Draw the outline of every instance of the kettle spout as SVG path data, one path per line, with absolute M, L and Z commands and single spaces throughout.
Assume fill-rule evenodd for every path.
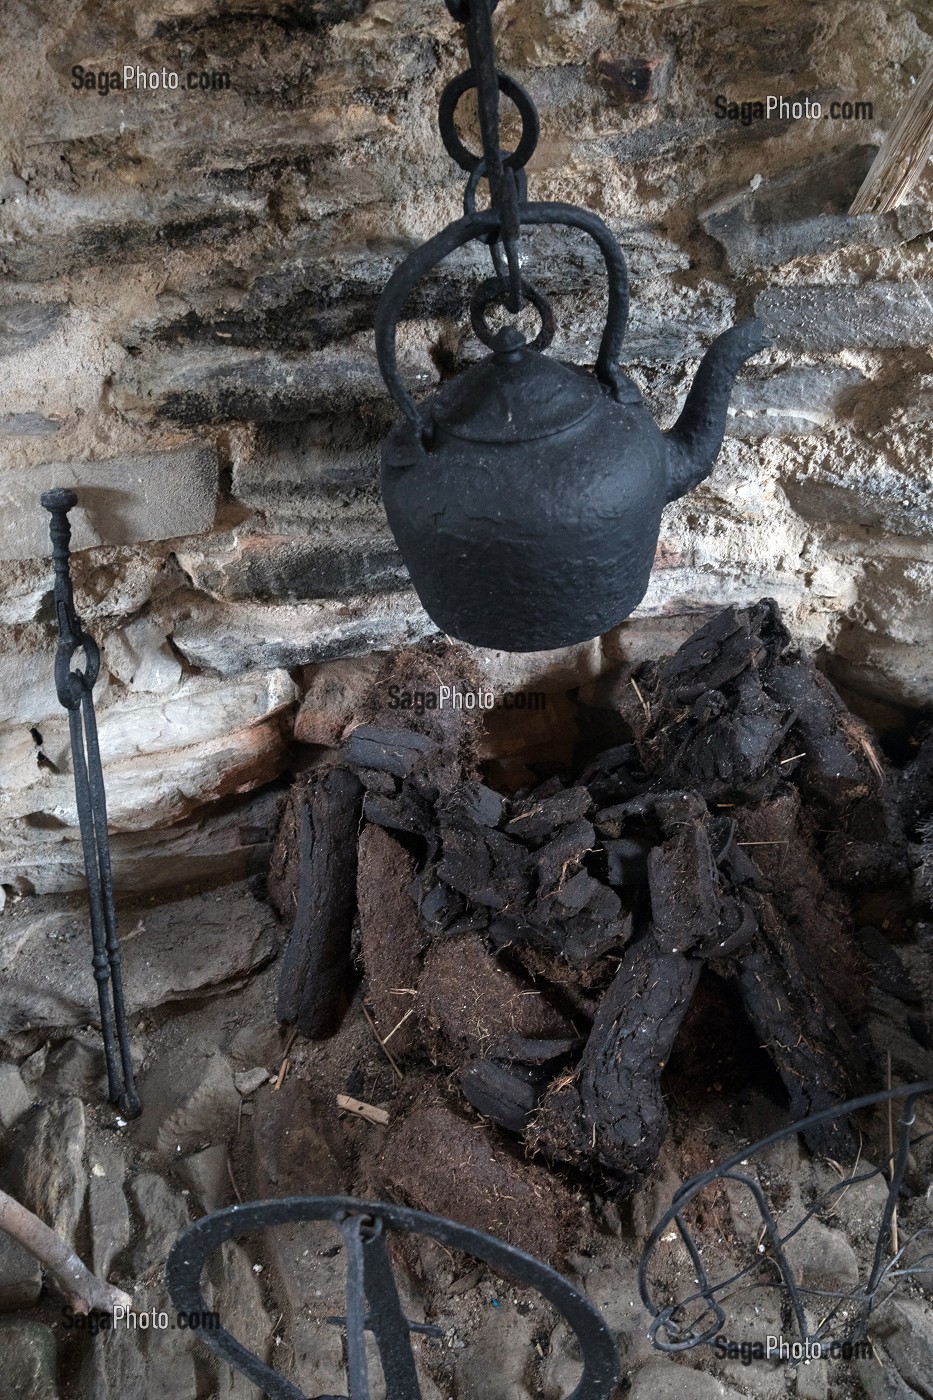
M 756 317 L 734 327 L 720 335 L 706 351 L 677 422 L 665 436 L 668 444 L 668 501 L 676 499 L 695 487 L 709 475 L 723 442 L 728 404 L 737 374 L 746 360 L 771 344 L 761 321 Z

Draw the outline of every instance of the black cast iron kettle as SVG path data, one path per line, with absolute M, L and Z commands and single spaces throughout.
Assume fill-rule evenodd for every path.
M 744 360 L 769 343 L 758 320 L 749 321 L 722 334 L 706 352 L 676 426 L 663 434 L 644 407 L 637 386 L 617 368 L 628 312 L 628 269 L 609 227 L 590 212 L 562 203 L 526 203 L 523 176 L 508 164 L 526 159 L 534 142 L 523 138 L 514 157 L 499 151 L 497 130 L 484 130 L 484 157 L 466 157 L 441 120 L 447 148 L 471 171 L 464 216 L 413 252 L 391 277 L 375 318 L 377 354 L 384 379 L 403 415 L 383 445 L 381 479 L 386 514 L 415 588 L 431 619 L 447 634 L 471 644 L 510 651 L 535 651 L 579 643 L 615 627 L 640 603 L 647 589 L 664 507 L 707 477 L 722 444 L 729 396 Z M 396 359 L 396 327 L 409 293 L 444 257 L 475 238 L 490 244 L 498 277 L 481 284 L 473 298 L 472 326 L 492 352 L 417 406 L 400 381 Z M 542 354 L 554 331 L 548 300 L 520 275 L 514 246 L 523 225 L 559 224 L 582 230 L 596 240 L 608 272 L 608 316 L 592 373 Z M 514 327 L 493 335 L 484 318 L 485 307 L 497 301 L 519 306 L 524 293 L 541 311 L 542 330 L 531 346 Z M 475 66 L 490 45 L 489 0 L 467 0 L 465 22 L 476 27 L 470 46 Z M 476 212 L 474 187 L 497 153 L 501 160 L 492 209 Z M 510 80 L 509 93 L 526 119 L 530 98 Z M 472 70 L 453 83 L 461 90 L 477 81 Z M 459 19 L 466 0 L 447 0 Z
M 663 434 L 648 413 L 635 384 L 615 367 L 628 309 L 625 264 L 608 228 L 592 215 L 564 205 L 565 221 L 586 227 L 601 244 L 610 276 L 609 317 L 593 374 L 561 363 L 526 344 L 521 333 L 509 328 L 493 339 L 493 353 L 453 379 L 418 408 L 401 384 L 395 364 L 395 324 L 402 301 L 425 269 L 456 245 L 485 231 L 475 226 L 492 215 L 469 215 L 423 246 L 392 278 L 381 302 L 377 326 L 380 367 L 404 415 L 383 445 L 381 483 L 389 523 L 424 608 L 442 631 L 471 644 L 512 651 L 544 650 L 579 643 L 615 627 L 640 603 L 646 591 L 657 544 L 663 507 L 707 478 L 722 444 L 729 398 L 738 371 L 746 359 L 769 343 L 756 319 L 724 332 L 706 352 L 676 426 Z M 560 205 L 528 206 L 523 215 L 547 210 L 549 223 Z

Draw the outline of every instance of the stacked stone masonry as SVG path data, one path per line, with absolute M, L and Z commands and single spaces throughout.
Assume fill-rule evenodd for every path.
M 287 766 L 297 704 L 322 667 L 431 637 L 385 524 L 376 486 L 377 445 L 392 416 L 374 361 L 371 324 L 381 287 L 405 253 L 461 211 L 462 176 L 442 150 L 434 119 L 441 87 L 466 65 L 462 34 L 440 0 L 148 1 L 54 0 L 41 13 L 8 14 L 0 94 L 0 740 L 0 885 L 24 891 L 77 887 L 81 880 L 63 722 L 51 685 L 54 636 L 40 491 L 53 483 L 77 486 L 75 573 L 80 610 L 104 648 L 99 696 L 119 881 L 160 883 L 211 864 L 242 874 L 263 862 L 266 786 Z M 657 629 L 690 631 L 703 610 L 773 595 L 795 633 L 868 713 L 882 717 L 931 703 L 933 328 L 933 171 L 894 213 L 853 219 L 845 213 L 884 134 L 933 53 L 933 21 L 925 0 L 704 1 L 502 0 L 495 13 L 501 65 L 529 88 L 541 110 L 543 136 L 528 171 L 532 197 L 581 202 L 610 222 L 629 258 L 634 299 L 624 362 L 664 427 L 672 422 L 710 337 L 756 310 L 775 339 L 742 375 L 721 457 L 709 482 L 666 512 L 652 586 L 637 615 L 586 657 L 585 679 L 651 647 Z M 452 258 L 413 300 L 399 337 L 402 370 L 413 389 L 424 389 L 480 354 L 465 313 L 471 283 L 487 269 L 479 246 Z M 554 354 L 591 364 L 605 307 L 601 266 L 584 240 L 540 230 L 528 238 L 525 266 L 558 309 Z M 716 116 L 716 96 L 750 102 L 772 93 L 796 99 L 871 101 L 871 119 L 733 121 Z M 102 92 L 74 86 L 72 71 L 109 72 L 128 63 L 182 74 L 180 89 Z M 542 656 L 520 676 L 565 675 L 566 659 Z M 229 84 L 186 90 L 188 71 L 229 74 Z

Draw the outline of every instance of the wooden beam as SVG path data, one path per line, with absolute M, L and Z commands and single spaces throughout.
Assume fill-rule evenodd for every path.
M 870 169 L 849 210 L 850 215 L 889 212 L 905 201 L 919 180 L 933 151 L 933 61 L 931 61 L 911 93 L 894 125 L 886 136 Z

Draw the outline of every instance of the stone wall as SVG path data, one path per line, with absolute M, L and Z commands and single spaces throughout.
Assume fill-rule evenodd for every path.
M 75 574 L 81 611 L 103 646 L 106 669 L 98 692 L 120 884 L 151 885 L 260 866 L 267 848 L 268 783 L 288 765 L 296 704 L 329 663 L 430 637 L 384 521 L 376 487 L 376 446 L 392 415 L 374 363 L 371 330 L 377 295 L 403 254 L 460 212 L 462 176 L 442 150 L 434 121 L 440 88 L 466 65 L 462 33 L 436 0 L 57 0 L 7 10 L 0 96 L 0 268 L 0 450 L 0 884 L 19 890 L 67 888 L 80 882 L 64 718 L 52 691 L 53 632 L 40 491 L 53 482 L 78 486 Z M 703 488 L 667 511 L 652 587 L 636 618 L 582 657 L 581 679 L 688 631 L 705 608 L 772 594 L 797 634 L 876 716 L 931 702 L 933 364 L 930 356 L 932 179 L 894 214 L 849 219 L 845 212 L 883 134 L 933 51 L 933 19 L 925 0 L 698 0 L 502 0 L 496 14 L 501 66 L 529 87 L 542 112 L 543 136 L 528 171 L 532 196 L 586 203 L 611 223 L 631 261 L 633 309 L 625 362 L 665 427 L 673 420 L 708 339 L 755 308 L 767 319 L 776 343 L 744 372 L 719 465 Z M 481 248 L 459 254 L 414 299 L 400 338 L 402 368 L 422 388 L 479 354 L 463 312 L 470 280 L 486 269 Z M 599 264 L 583 241 L 539 231 L 528 239 L 527 268 L 558 308 L 557 354 L 592 361 L 604 302 Z M 731 120 L 716 117 L 716 95 L 741 103 L 766 97 L 872 102 L 872 120 Z M 72 68 L 106 74 L 128 63 L 181 74 L 180 90 L 102 91 L 73 87 Z M 538 679 L 553 667 L 544 657 L 520 673 Z

